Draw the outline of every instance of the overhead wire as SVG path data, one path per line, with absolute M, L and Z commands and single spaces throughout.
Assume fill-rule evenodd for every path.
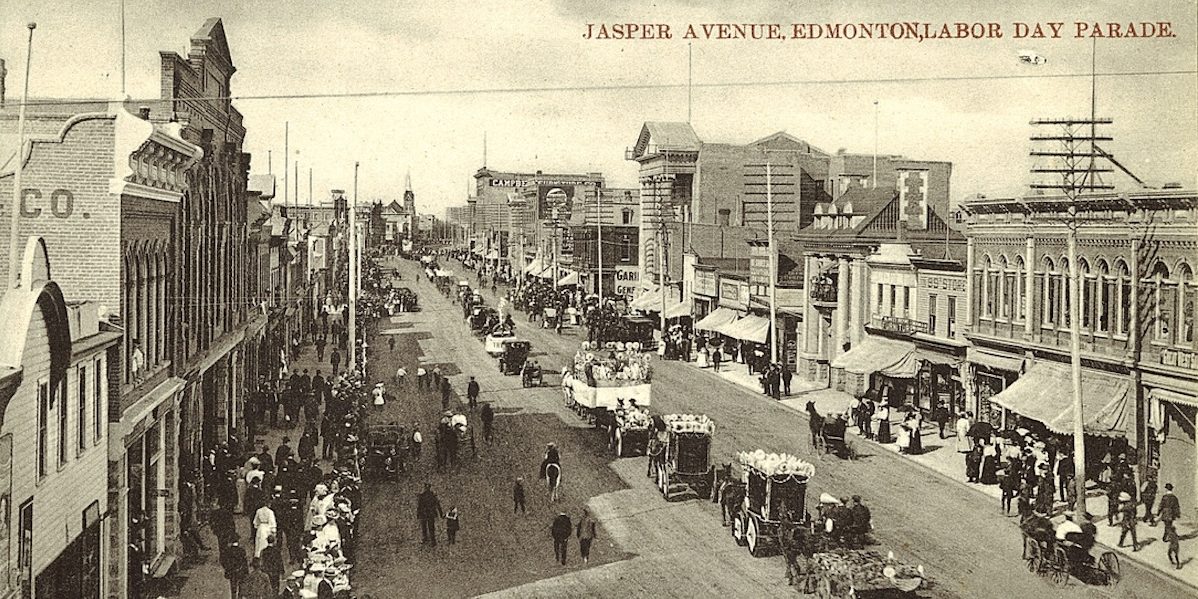
M 651 83 L 506 87 L 456 88 L 298 93 L 277 93 L 212 96 L 179 96 L 164 98 L 146 98 L 108 101 L 139 103 L 151 103 L 167 101 L 230 101 L 340 99 L 401 97 L 495 95 L 543 93 L 670 90 L 689 87 L 686 82 L 672 83 Z M 688 85 L 694 88 L 761 88 L 824 85 L 891 84 L 947 82 L 1030 80 L 1082 78 L 1144 77 L 1188 75 L 1198 74 L 1198 69 L 1173 69 L 1169 70 L 1141 70 L 1098 73 L 1036 73 L 997 75 L 957 75 L 910 77 L 831 79 L 803 79 L 768 81 L 699 82 Z M 26 106 L 47 106 L 102 102 L 107 100 L 93 99 L 62 99 L 28 100 Z M 11 106 L 20 106 L 20 102 L 15 102 Z

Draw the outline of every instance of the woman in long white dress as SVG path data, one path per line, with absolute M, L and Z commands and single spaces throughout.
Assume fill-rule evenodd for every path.
M 264 505 L 256 511 L 253 520 L 253 524 L 255 532 L 255 539 L 254 556 L 259 558 L 261 553 L 269 544 L 269 538 L 277 533 L 277 522 L 276 517 L 273 511 L 268 505 Z

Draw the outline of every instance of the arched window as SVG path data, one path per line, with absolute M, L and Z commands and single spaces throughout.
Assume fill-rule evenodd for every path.
M 1058 313 L 1060 301 L 1056 268 L 1052 258 L 1047 256 L 1042 260 L 1041 270 L 1039 274 L 1042 309 L 1042 325 L 1047 326 L 1052 326 L 1058 323 Z
M 984 310 L 983 315 L 988 318 L 993 318 L 995 314 L 995 298 L 997 290 L 997 275 L 991 260 L 987 254 L 983 261 L 983 302 Z
M 1110 279 L 1110 270 L 1107 262 L 1100 258 L 1096 264 L 1093 275 L 1094 293 L 1093 298 L 1095 302 L 1094 313 L 1094 327 L 1097 332 L 1102 333 L 1108 332 L 1110 323 L 1109 316 L 1111 309 L 1113 298 Z
M 1025 313 L 1025 305 L 1027 290 L 1025 287 L 1025 264 L 1022 256 L 1018 256 L 1015 261 L 1014 280 L 1015 298 L 1012 313 L 1016 322 L 1023 322 L 1027 315 Z
M 994 275 L 1001 278 L 1001 282 L 999 286 L 999 312 L 998 317 L 1005 320 L 1011 318 L 1012 311 L 1013 283 L 1014 275 L 1010 268 L 1006 256 L 999 257 L 999 268 Z
M 1080 279 L 1081 296 L 1080 309 L 1080 322 L 1081 328 L 1087 330 L 1091 329 L 1092 325 L 1091 311 L 1093 303 L 1092 278 L 1088 261 L 1084 258 L 1078 257 L 1078 271 Z
M 1071 326 L 1071 299 L 1072 287 L 1070 279 L 1071 270 L 1071 266 L 1067 258 L 1063 256 L 1058 260 L 1058 273 L 1055 278 L 1058 286 L 1058 294 L 1061 301 L 1058 313 L 1058 323 L 1065 327 Z
M 1152 329 L 1154 341 L 1162 343 L 1171 343 L 1174 323 L 1174 311 L 1176 307 L 1177 291 L 1175 282 L 1170 279 L 1170 274 L 1166 265 L 1162 261 L 1157 261 L 1153 268 L 1147 287 L 1150 294 L 1150 301 L 1145 305 L 1150 306 L 1150 316 L 1153 324 Z
M 1195 337 L 1194 333 L 1195 315 L 1198 310 L 1198 290 L 1192 269 L 1185 262 L 1178 267 L 1176 278 L 1178 285 L 1178 323 L 1179 327 L 1177 344 L 1186 347 L 1194 347 Z
M 1116 264 L 1114 269 L 1115 281 L 1115 287 L 1118 295 L 1114 305 L 1118 306 L 1117 333 L 1124 336 L 1129 335 L 1131 306 L 1131 280 L 1130 269 L 1126 263 L 1121 258 Z

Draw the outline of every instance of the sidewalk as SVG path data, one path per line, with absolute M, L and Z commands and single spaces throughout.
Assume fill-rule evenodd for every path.
M 1120 527 L 1106 525 L 1107 503 L 1105 494 L 1087 497 L 1086 506 L 1098 528 L 1098 543 L 1119 553 L 1120 559 L 1130 560 L 1163 575 L 1198 589 L 1198 567 L 1191 565 L 1198 547 L 1198 526 L 1193 522 L 1177 522 L 1178 532 L 1182 540 L 1180 552 L 1183 568 L 1177 571 L 1170 563 L 1167 554 L 1167 543 L 1162 542 L 1163 525 L 1150 526 L 1141 523 L 1137 528 L 1140 551 L 1133 553 L 1131 547 L 1118 548 Z M 923 429 L 924 452 L 919 455 L 901 455 L 905 458 L 992 498 L 994 510 L 1000 510 L 1001 491 L 997 485 L 985 485 L 966 482 L 964 458 L 954 449 L 955 437 L 939 438 L 937 426 L 925 422 Z M 851 394 L 826 388 L 822 383 L 796 379 L 792 383 L 791 395 L 782 399 L 782 404 L 804 413 L 807 401 L 813 401 L 821 414 L 844 412 L 852 399 Z M 759 393 L 761 389 L 756 375 L 751 375 L 744 364 L 722 364 L 718 376 Z M 864 446 L 899 453 L 896 443 L 878 444 L 857 435 L 853 442 L 859 447 Z M 902 422 L 892 410 L 892 426 Z M 1013 526 L 1017 521 L 1017 514 L 1011 517 Z M 1062 521 L 1064 516 L 1057 516 L 1054 521 Z
M 184 561 L 179 575 L 182 581 L 177 597 L 184 599 L 197 598 L 227 597 L 229 593 L 229 586 L 219 561 L 218 544 L 210 528 L 205 524 L 199 532 L 208 551 L 201 551 L 198 559 Z M 259 425 L 254 441 L 255 452 L 261 450 L 263 444 L 267 445 L 273 455 L 285 436 L 289 438 L 293 452 L 297 450 L 299 438 L 303 430 L 303 415 L 301 410 L 299 422 L 289 429 Z M 311 376 L 319 369 L 327 379 L 332 370 L 327 350 L 324 361 L 317 362 L 315 348 L 307 345 L 302 351 L 300 357 L 289 366 L 289 371 L 308 369 Z M 247 548 L 247 554 L 252 558 L 253 536 L 250 524 L 251 514 L 236 514 L 235 521 L 242 546 Z M 295 569 L 303 561 L 301 557 L 291 558 L 283 545 L 286 574 Z M 327 472 L 333 464 L 328 460 L 320 460 L 320 466 Z

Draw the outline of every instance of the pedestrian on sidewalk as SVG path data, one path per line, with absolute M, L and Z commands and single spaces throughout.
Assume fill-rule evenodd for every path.
M 434 389 L 440 389 L 443 378 L 443 372 L 439 365 L 435 365 L 432 371 L 432 381 Z
M 456 540 L 456 535 L 460 528 L 460 521 L 458 507 L 451 507 L 449 511 L 445 514 L 447 541 L 448 545 L 454 545 Z
M 967 470 L 970 459 L 969 457 L 973 448 L 973 439 L 968 434 L 972 424 L 972 413 L 966 412 L 959 415 L 955 425 L 956 439 L 956 448 L 958 453 L 964 454 Z
M 791 395 L 791 385 L 793 374 L 789 365 L 790 364 L 782 364 L 781 375 L 784 393 L 787 397 Z
M 427 372 L 423 365 L 419 365 L 417 369 L 418 388 L 423 389 L 425 388 L 427 381 Z
M 596 522 L 591 518 L 588 510 L 584 507 L 582 515 L 577 522 L 575 528 L 579 544 L 579 550 L 584 565 L 589 563 L 590 548 L 596 536 Z
M 553 540 L 554 548 L 555 558 L 563 567 L 567 562 L 567 557 L 568 543 L 573 528 L 571 520 L 565 512 L 559 512 L 551 524 L 551 536 Z
M 719 346 L 713 346 L 711 349 L 711 356 L 713 371 L 714 372 L 718 373 L 720 369 L 720 365 L 722 358 L 722 354 L 721 350 Z
M 474 376 L 470 376 L 467 388 L 467 393 L 469 408 L 472 411 L 477 408 L 477 402 L 480 391 L 480 387 Z
M 333 349 L 330 356 L 330 361 L 332 369 L 333 376 L 336 376 L 339 372 L 339 365 L 341 361 L 340 351 Z
M 1155 518 L 1153 514 L 1153 508 L 1158 490 L 1155 469 L 1149 468 L 1145 476 L 1145 479 L 1140 489 L 1140 500 L 1144 507 L 1144 514 L 1143 521 L 1151 526 L 1155 526 Z
M 513 488 L 514 513 L 518 512 L 524 515 L 525 511 L 525 491 L 522 477 L 517 477 L 514 483 Z
M 270 575 L 263 570 L 263 565 L 259 559 L 253 559 L 245 580 L 242 584 L 240 595 L 240 599 L 276 599 L 278 595 L 277 590 L 277 584 L 272 584 Z
M 437 542 L 436 535 L 436 520 L 444 516 L 440 503 L 436 495 L 432 490 L 430 483 L 424 483 L 424 491 L 417 497 L 417 518 L 420 526 L 422 538 L 421 544 L 428 544 L 435 547 Z
M 1072 453 L 1064 452 L 1058 462 L 1056 470 L 1058 485 L 1058 490 L 1062 500 L 1068 500 L 1069 493 L 1072 487 L 1069 483 L 1073 476 L 1074 472 L 1074 465 Z
M 277 597 L 279 584 L 284 571 L 284 564 L 280 547 L 276 535 L 271 535 L 268 539 L 268 544 L 262 551 L 259 559 L 260 561 L 261 570 L 266 573 L 269 578 L 271 591 L 273 594 L 266 596 L 272 598 Z
M 324 354 L 326 345 L 326 341 L 324 337 L 318 337 L 315 343 L 317 353 L 317 357 L 318 361 L 324 361 Z
M 221 562 L 225 578 L 229 581 L 231 599 L 239 599 L 242 584 L 248 574 L 247 559 L 246 552 L 235 539 L 226 548 L 221 557 Z
M 1165 493 L 1160 498 L 1158 513 L 1158 517 L 1163 523 L 1166 530 L 1174 527 L 1174 521 L 1181 516 L 1179 500 L 1173 492 L 1173 487 L 1172 483 L 1165 483 Z
M 489 444 L 492 442 L 493 436 L 493 429 L 494 413 L 489 402 L 483 404 L 480 415 L 483 426 L 483 431 L 484 441 Z
M 402 366 L 398 366 L 396 373 L 396 380 L 397 386 L 402 388 L 406 375 L 406 371 Z
M 451 392 L 452 388 L 448 378 L 441 378 L 441 382 L 440 386 L 442 407 L 443 410 L 449 410 Z
M 1138 552 L 1140 548 L 1137 537 L 1137 503 L 1131 495 L 1125 491 L 1119 493 L 1119 510 L 1121 530 L 1118 546 L 1123 548 L 1126 537 L 1130 534 L 1132 541 L 1133 552 Z

